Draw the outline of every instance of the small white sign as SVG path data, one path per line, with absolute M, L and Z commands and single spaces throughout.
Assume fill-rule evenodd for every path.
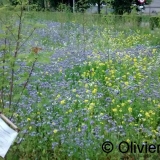
M 139 0 L 140 3 L 144 3 L 146 1 L 144 0 Z
M 11 128 L 0 118 L 0 156 L 4 158 L 10 147 L 14 141 L 18 134 L 18 132 L 17 132 Z

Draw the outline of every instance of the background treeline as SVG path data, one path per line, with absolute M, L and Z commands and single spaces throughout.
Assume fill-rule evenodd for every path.
M 106 5 L 111 8 L 113 8 L 115 13 L 118 14 L 130 13 L 133 7 L 133 4 L 139 4 L 138 0 L 26 0 L 26 9 L 31 10 L 43 11 L 47 10 L 52 11 L 69 11 L 73 12 L 74 11 L 79 12 L 83 12 L 92 5 L 96 5 L 97 7 L 97 12 L 100 13 L 101 13 L 101 11 L 102 5 Z M 21 0 L 0 0 L 0 6 L 8 5 L 9 4 L 13 6 L 15 6 L 19 4 Z M 145 3 L 146 4 L 150 4 L 152 0 L 146 0 Z

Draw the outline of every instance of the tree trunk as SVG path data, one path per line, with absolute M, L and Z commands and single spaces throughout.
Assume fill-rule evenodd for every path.
M 98 0 L 98 14 L 100 14 L 101 10 L 101 2 L 100 1 L 102 0 Z
M 43 10 L 44 12 L 45 8 L 45 0 L 41 0 L 41 7 Z

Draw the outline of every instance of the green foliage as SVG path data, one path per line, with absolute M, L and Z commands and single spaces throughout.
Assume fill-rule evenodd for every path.
M 160 17 L 158 16 L 151 16 L 150 19 L 149 24 L 150 22 L 150 27 L 153 31 L 154 28 L 159 28 L 160 26 Z
M 15 7 L 9 4 L 5 5 L 4 4 L 1 8 L 0 6 L 0 12 L 4 12 L 3 11 L 5 12 L 6 11 L 13 11 Z
M 116 14 L 122 15 L 127 12 L 127 13 L 131 13 L 131 11 L 132 7 L 131 7 L 133 0 L 114 0 L 111 2 L 115 13 Z
M 137 26 L 139 27 L 141 25 L 142 21 L 142 16 L 137 16 Z
M 8 5 L 9 3 L 9 1 L 7 0 L 0 0 L 0 6 Z
M 27 36 L 23 34 L 26 29 L 23 25 L 25 24 L 25 22 L 23 18 L 23 6 L 21 6 L 20 11 L 15 14 L 11 12 L 3 11 L 3 15 L 1 10 L 1 14 L 0 19 L 1 23 L 0 28 L 1 32 L 0 37 L 1 44 L 0 49 L 1 54 L 2 54 L 0 58 L 0 71 L 1 75 L 0 80 L 0 93 L 1 97 L 0 110 L 1 112 L 5 112 L 6 116 L 10 111 L 11 114 L 13 114 L 13 110 L 16 110 L 18 104 L 28 83 L 34 68 L 34 64 L 36 63 L 38 56 L 33 53 L 24 54 L 21 50 L 22 50 L 23 46 L 32 35 L 36 27 L 32 23 L 33 27 L 30 32 L 29 31 Z M 24 73 L 19 73 L 19 70 L 23 69 L 21 66 L 22 63 L 24 63 L 31 69 L 29 70 L 24 68 L 23 72 Z M 8 108 L 8 113 L 6 113 L 6 108 Z M 18 19 L 19 23 L 17 25 L 16 22 Z
M 103 2 L 107 3 L 107 6 L 111 5 L 114 10 L 116 14 L 120 14 L 121 15 L 125 13 L 130 13 L 132 9 L 132 3 L 136 1 L 134 0 L 75 0 L 76 6 L 76 11 L 84 12 L 90 5 L 91 4 L 96 5 L 94 4 L 98 4 L 98 12 L 99 14 L 101 10 L 101 6 Z M 30 7 L 30 10 L 36 10 L 36 11 L 45 10 L 51 10 L 66 11 L 68 12 L 68 10 L 70 11 L 73 6 L 73 1 L 71 0 L 37 0 L 34 0 L 30 1 L 25 1 L 26 4 L 30 6 L 28 7 L 27 8 L 28 11 Z M 21 1 L 15 0 L 11 0 L 9 1 L 11 5 L 15 6 L 21 3 Z M 7 2 L 8 5 L 8 2 L 4 0 L 1 0 L 0 3 L 0 5 L 4 5 Z M 147 0 L 146 3 L 149 4 L 153 1 L 151 0 Z
M 87 8 L 89 8 L 88 0 L 78 0 L 78 2 L 76 4 L 76 11 L 80 12 L 84 12 Z
M 147 5 L 151 3 L 153 0 L 146 0 L 146 3 Z
M 70 7 L 65 4 L 61 3 L 57 6 L 56 10 L 57 8 L 57 11 L 62 12 L 69 12 L 70 11 Z

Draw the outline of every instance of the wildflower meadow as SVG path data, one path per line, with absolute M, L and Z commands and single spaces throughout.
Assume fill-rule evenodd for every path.
M 135 14 L 130 16 L 126 15 L 119 17 L 114 16 L 65 13 L 31 13 L 24 12 L 23 15 L 26 18 L 18 19 L 22 16 L 18 13 L 18 17 L 11 17 L 9 13 L 1 16 L 0 31 L 0 75 L 0 110 L 14 123 L 19 127 L 20 131 L 15 141 L 4 159 L 9 160 L 106 160 L 116 160 L 120 159 L 125 160 L 139 160 L 144 159 L 146 160 L 159 159 L 160 155 L 158 147 L 160 144 L 160 46 L 160 29 L 156 28 L 152 30 L 146 22 L 148 17 L 142 17 L 142 24 L 138 26 Z M 104 142 L 112 142 L 114 147 L 112 152 L 108 153 L 103 151 L 109 146 L 102 147 Z M 119 151 L 118 146 L 121 142 L 125 142 Z M 150 150 L 142 148 L 150 144 Z M 131 151 L 131 144 L 134 143 L 134 150 Z

